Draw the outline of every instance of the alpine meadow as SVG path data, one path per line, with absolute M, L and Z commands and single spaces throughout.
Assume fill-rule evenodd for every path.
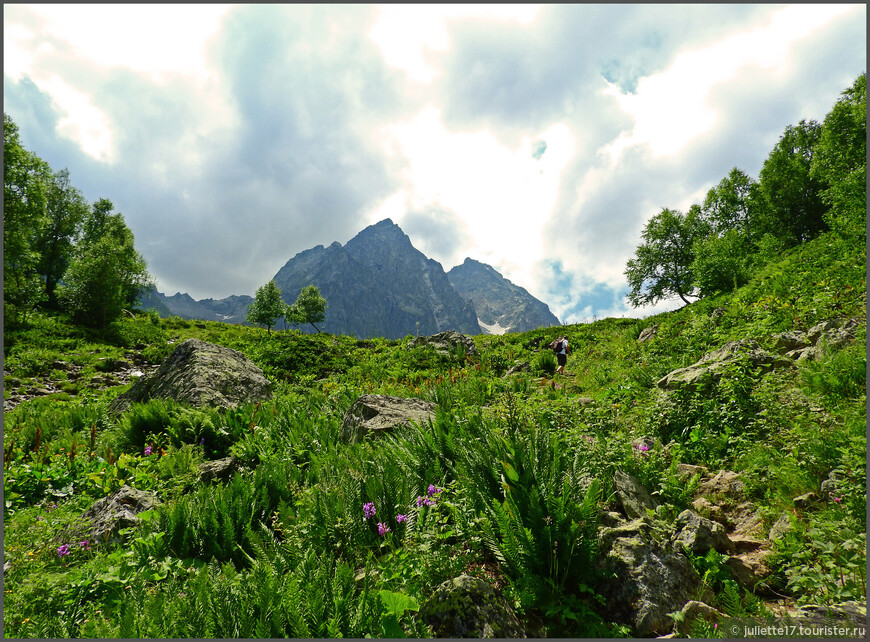
M 820 121 L 803 120 L 786 128 L 755 179 L 736 167 L 686 212 L 666 206 L 650 218 L 624 271 L 635 307 L 680 297 L 683 308 L 642 318 L 606 318 L 515 333 L 361 338 L 319 330 L 333 303 L 314 287 L 282 293 L 273 280 L 259 289 L 246 317 L 253 326 L 165 317 L 138 304 L 153 282 L 123 217 L 106 198 L 88 204 L 67 171 L 57 171 L 22 145 L 13 119 L 4 114 L 4 638 L 425 638 L 751 637 L 766 623 L 789 623 L 833 637 L 862 637 L 866 616 L 866 76 L 861 74 Z M 564 335 L 572 348 L 561 375 L 550 342 Z

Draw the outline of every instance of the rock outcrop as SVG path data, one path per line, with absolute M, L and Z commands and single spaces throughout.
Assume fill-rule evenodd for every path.
M 775 368 L 790 367 L 794 362 L 790 359 L 764 350 L 754 339 L 743 339 L 730 342 L 720 348 L 704 355 L 699 361 L 690 366 L 672 371 L 657 382 L 657 387 L 668 390 L 674 390 L 685 387 L 700 390 L 718 380 L 727 369 L 746 360 L 752 368 Z
M 616 471 L 614 475 L 613 480 L 617 496 L 622 505 L 625 512 L 629 519 L 636 519 L 645 516 L 647 510 L 654 510 L 656 505 L 648 491 L 636 478 L 629 474 L 622 471 Z
M 605 607 L 609 617 L 618 622 L 630 625 L 637 635 L 666 634 L 673 630 L 674 621 L 668 614 L 682 609 L 688 602 L 706 594 L 701 578 L 685 554 L 672 551 L 670 546 L 654 537 L 649 523 L 642 518 L 614 529 L 604 529 L 599 535 L 600 552 L 604 555 L 599 562 L 601 570 L 608 579 L 599 583 L 597 590 L 605 599 Z
M 123 413 L 133 403 L 142 402 L 152 399 L 170 399 L 197 407 L 210 407 L 231 408 L 243 403 L 269 399 L 272 393 L 271 384 L 260 369 L 243 354 L 235 350 L 196 339 L 188 339 L 179 345 L 152 375 L 137 380 L 129 390 L 115 399 L 109 407 L 109 412 L 115 414 Z
M 344 415 L 339 439 L 345 443 L 355 443 L 363 440 L 368 436 L 374 437 L 399 427 L 414 423 L 421 424 L 433 420 L 436 404 L 415 398 L 405 398 L 387 395 L 368 394 L 358 397 Z
M 435 638 L 526 638 L 524 630 L 510 606 L 498 590 L 481 579 L 466 575 L 462 575 L 438 586 L 431 598 L 422 605 L 419 611 L 419 615 L 423 622 L 432 628 Z
M 156 496 L 149 492 L 136 489 L 125 485 L 117 491 L 102 499 L 96 501 L 81 515 L 80 526 L 83 530 L 80 535 L 96 542 L 117 541 L 119 531 L 124 528 L 138 525 L 140 521 L 138 514 L 158 507 L 160 503 Z
M 465 355 L 479 355 L 474 341 L 470 337 L 454 331 L 446 331 L 430 336 L 423 336 L 415 338 L 409 341 L 408 348 L 430 345 L 434 347 L 437 352 L 448 355 L 455 354 L 459 347 Z
M 830 350 L 838 348 L 853 340 L 855 331 L 860 324 L 859 318 L 849 318 L 847 319 L 833 319 L 822 322 L 805 331 L 795 330 L 774 335 L 775 347 L 780 353 L 799 362 L 817 360 L 825 356 Z

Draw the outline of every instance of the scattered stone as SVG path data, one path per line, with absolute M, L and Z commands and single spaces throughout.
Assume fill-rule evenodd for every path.
M 129 390 L 115 399 L 109 406 L 109 413 L 120 414 L 133 404 L 151 399 L 170 399 L 197 407 L 233 408 L 243 403 L 259 401 L 270 398 L 272 393 L 271 384 L 260 368 L 239 351 L 195 339 L 188 339 L 177 346 L 158 369 L 151 375 L 137 380 Z
M 511 367 L 502 377 L 505 378 L 517 373 L 522 372 L 526 372 L 530 371 L 531 365 L 529 361 L 523 361 Z
M 81 521 L 86 523 L 86 533 L 89 538 L 98 542 L 113 541 L 118 541 L 118 532 L 124 528 L 139 525 L 140 519 L 136 516 L 142 512 L 156 508 L 160 503 L 154 494 L 125 485 L 117 491 L 102 499 L 98 500 L 82 514 Z
M 605 511 L 600 514 L 599 520 L 602 525 L 606 527 L 614 528 L 624 523 L 624 519 L 620 513 L 613 511 Z
M 204 483 L 215 482 L 225 482 L 229 480 L 239 467 L 239 460 L 236 456 L 231 456 L 226 458 L 202 463 L 199 467 L 200 481 Z
M 740 554 L 757 550 L 761 548 L 765 545 L 765 541 L 756 538 L 739 535 L 732 535 L 730 538 L 733 548 L 735 554 Z
M 608 579 L 599 583 L 596 589 L 605 599 L 605 607 L 608 617 L 617 622 L 630 625 L 638 637 L 645 637 L 654 634 L 666 634 L 673 629 L 673 621 L 668 614 L 682 609 L 685 604 L 699 596 L 703 599 L 713 599 L 685 554 L 668 551 L 652 537 L 645 541 L 639 537 L 617 537 L 601 562 L 602 570 Z
M 772 542 L 779 540 L 788 532 L 790 532 L 793 528 L 788 512 L 784 512 L 769 530 L 768 539 Z
M 731 521 L 733 528 L 732 536 L 764 537 L 763 526 L 764 521 L 762 516 L 752 502 L 743 502 L 736 507 L 731 515 Z
M 655 510 L 656 504 L 647 490 L 636 478 L 629 474 L 622 471 L 616 471 L 614 475 L 613 480 L 617 496 L 622 505 L 625 512 L 629 519 L 635 519 L 645 516 L 647 509 L 651 510 Z
M 730 497 L 735 497 L 741 495 L 745 489 L 745 485 L 736 472 L 721 470 L 709 480 L 703 481 L 699 484 L 698 491 L 700 493 L 713 496 L 722 495 Z
M 818 500 L 818 496 L 814 492 L 810 492 L 796 497 L 793 499 L 794 507 L 801 509 L 806 509 Z
M 637 343 L 643 343 L 652 340 L 656 336 L 659 329 L 659 325 L 653 325 L 642 330 L 637 340 Z
M 839 483 L 844 480 L 845 476 L 838 471 L 831 471 L 828 476 L 828 478 L 822 481 L 820 488 L 821 495 L 827 497 L 832 493 L 837 494 Z
M 717 307 L 710 313 L 710 318 L 713 320 L 719 319 L 727 313 L 726 309 L 721 307 Z
M 493 638 L 526 638 L 525 631 L 505 598 L 492 586 L 483 580 L 467 575 L 461 575 L 438 586 L 431 598 L 421 606 L 418 613 L 422 621 L 432 628 L 434 637 Z
M 372 394 L 359 396 L 344 415 L 339 439 L 345 443 L 355 443 L 361 441 L 368 435 L 375 436 L 391 431 L 397 427 L 406 426 L 412 423 L 422 424 L 434 420 L 436 404 L 415 398 L 405 398 L 386 395 L 376 395 Z
M 693 600 L 686 603 L 681 610 L 682 616 L 681 620 L 675 624 L 676 634 L 681 635 L 687 635 L 691 630 L 693 622 L 699 618 L 711 623 L 717 623 L 728 616 L 703 602 Z
M 697 474 L 703 475 L 709 472 L 705 466 L 699 465 L 695 465 L 680 463 L 676 466 L 679 477 L 682 479 L 688 479 Z
M 820 629 L 836 625 L 845 626 L 855 631 L 865 629 L 867 623 L 866 604 L 855 601 L 849 601 L 827 606 L 823 605 L 804 605 L 799 607 L 796 617 L 805 627 Z
M 636 538 L 640 540 L 648 539 L 648 534 L 650 530 L 651 524 L 649 517 L 646 516 L 627 522 L 621 519 L 617 520 L 613 526 L 602 526 L 599 528 L 597 541 L 599 550 L 604 551 L 610 550 L 615 540 L 621 538 Z M 609 513 L 609 515 L 618 515 L 618 513 Z
M 426 345 L 431 345 L 435 348 L 437 352 L 450 355 L 455 353 L 458 346 L 460 346 L 466 355 L 474 356 L 478 354 L 476 346 L 472 338 L 455 331 L 446 331 L 425 337 L 418 337 L 410 341 L 407 347 L 410 348 Z
M 687 509 L 679 514 L 675 522 L 675 534 L 672 540 L 675 552 L 685 548 L 695 555 L 704 556 L 711 548 L 721 553 L 727 553 L 734 547 L 726 534 L 724 527 L 718 523 L 702 517 L 693 511 Z
M 657 387 L 668 390 L 675 390 L 684 387 L 695 390 L 701 390 L 720 378 L 724 371 L 734 364 L 746 359 L 753 368 L 774 368 L 791 367 L 794 363 L 789 359 L 763 350 L 754 339 L 742 339 L 741 340 L 729 342 L 717 350 L 706 354 L 697 362 L 690 366 L 672 371 L 657 382 Z
M 743 588 L 749 591 L 760 593 L 766 592 L 768 588 L 766 582 L 772 572 L 765 562 L 770 552 L 766 550 L 727 557 L 725 561 L 726 566 L 736 582 Z

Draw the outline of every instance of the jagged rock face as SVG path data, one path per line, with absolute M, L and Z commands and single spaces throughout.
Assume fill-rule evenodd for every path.
M 260 369 L 241 352 L 195 339 L 188 339 L 177 347 L 153 374 L 139 380 L 125 393 L 116 398 L 109 407 L 110 412 L 116 414 L 124 411 L 133 403 L 146 401 L 150 399 L 170 399 L 193 406 L 231 408 L 243 403 L 263 400 L 272 397 L 271 384 Z
M 473 305 L 462 298 L 451 285 L 441 265 L 415 249 L 406 235 L 389 218 L 365 229 L 343 246 L 336 242 L 328 247 L 318 246 L 298 254 L 284 265 L 274 278 L 286 302 L 293 303 L 303 287 L 314 284 L 328 302 L 325 321 L 317 326 L 325 332 L 367 338 L 375 336 L 397 339 L 410 335 L 429 334 L 452 330 L 466 334 L 481 334 Z
M 405 398 L 386 395 L 369 394 L 358 397 L 345 414 L 342 424 L 340 440 L 345 443 L 355 443 L 364 439 L 367 435 L 376 436 L 402 426 L 408 426 L 411 422 L 422 424 L 433 419 L 436 404 L 415 398 Z
M 432 628 L 435 638 L 526 638 L 524 630 L 510 606 L 498 590 L 481 579 L 466 575 L 461 575 L 438 586 L 430 599 L 421 606 L 419 613 L 422 620 Z
M 552 313 L 547 305 L 534 297 L 525 289 L 514 284 L 488 265 L 466 257 L 464 263 L 451 269 L 448 273 L 448 278 L 461 296 L 473 303 L 481 323 L 485 330 L 491 327 L 490 333 L 515 332 L 522 332 L 538 328 L 560 325 L 558 318 Z

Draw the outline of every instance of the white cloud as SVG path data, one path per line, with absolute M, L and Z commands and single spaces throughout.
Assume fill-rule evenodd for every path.
M 615 165 L 628 147 L 646 145 L 657 158 L 677 154 L 692 140 L 708 131 L 716 124 L 719 112 L 710 102 L 710 95 L 715 87 L 736 77 L 739 72 L 751 67 L 762 67 L 780 75 L 788 68 L 790 49 L 795 43 L 846 12 L 857 9 L 858 5 L 797 5 L 783 8 L 773 15 L 768 25 L 735 34 L 707 47 L 686 51 L 677 56 L 669 69 L 640 79 L 635 93 L 624 92 L 609 81 L 604 93 L 615 98 L 620 108 L 634 119 L 634 128 L 629 132 L 624 132 L 601 150 Z
M 81 71 L 70 72 L 68 66 L 72 62 L 86 65 L 95 71 L 122 68 L 143 75 L 153 83 L 163 84 L 171 77 L 184 76 L 194 87 L 211 93 L 211 120 L 217 112 L 227 117 L 227 111 L 216 98 L 213 87 L 215 77 L 207 62 L 205 54 L 206 43 L 218 30 L 222 19 L 234 5 L 34 4 L 14 7 L 4 6 L 4 74 L 16 82 L 26 76 L 42 91 L 48 94 L 61 116 L 57 126 L 57 134 L 77 143 L 86 154 L 99 161 L 114 162 L 116 153 L 116 140 L 110 118 L 105 111 L 95 104 L 89 80 Z
M 544 254 L 542 231 L 553 212 L 559 189 L 561 173 L 575 153 L 574 139 L 569 129 L 563 124 L 555 124 L 543 131 L 524 137 L 518 147 L 512 149 L 505 146 L 489 131 L 449 132 L 442 123 L 439 109 L 429 106 L 409 121 L 386 127 L 383 133 L 386 149 L 394 155 L 401 155 L 407 162 L 401 199 L 398 195 L 385 203 L 378 213 L 392 212 L 390 217 L 401 225 L 400 201 L 409 209 L 421 210 L 435 205 L 453 211 L 461 218 L 470 235 L 460 252 L 501 269 L 506 277 L 540 293 L 532 282 L 531 265 Z M 534 155 L 541 140 L 547 143 L 546 152 L 537 160 Z M 436 257 L 447 264 L 458 262 L 462 257 Z
M 428 83 L 440 75 L 439 69 L 427 60 L 426 53 L 443 53 L 449 49 L 448 21 L 464 18 L 474 18 L 498 21 L 515 21 L 523 25 L 531 24 L 542 5 L 514 4 L 504 5 L 482 4 L 457 4 L 447 5 L 431 4 L 403 5 L 380 5 L 378 21 L 371 28 L 368 35 L 379 47 L 386 63 L 392 67 L 404 70 L 410 79 L 419 83 Z

